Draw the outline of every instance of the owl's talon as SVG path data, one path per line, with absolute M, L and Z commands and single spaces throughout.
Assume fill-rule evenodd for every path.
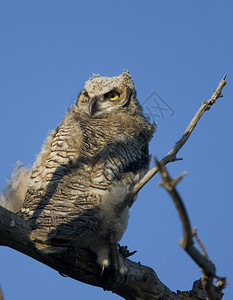
M 105 270 L 109 267 L 110 263 L 109 260 L 104 260 L 102 263 L 102 267 L 100 275 L 101 278 Z
M 114 239 L 115 238 L 111 235 L 110 234 L 109 241 L 109 258 L 107 267 L 105 268 L 104 263 L 102 266 L 102 270 L 101 275 L 104 283 L 103 285 L 103 289 L 105 290 L 109 290 L 113 291 L 117 289 L 123 282 L 125 282 L 127 275 L 127 269 L 124 264 L 122 257 L 120 256 L 117 248 L 117 244 Z
M 101 271 L 100 276 L 101 278 L 105 269 L 104 265 L 103 267 L 102 265 L 102 270 Z
M 127 275 L 127 269 L 126 267 L 118 266 L 116 270 L 113 266 L 109 266 L 111 267 L 107 269 L 104 269 L 104 272 L 102 277 L 103 281 L 103 289 L 105 290 L 109 290 L 114 291 L 121 285 L 126 281 Z
M 121 246 L 118 242 L 118 246 L 119 252 L 122 256 L 123 258 L 127 258 L 135 254 L 137 251 L 135 250 L 131 252 L 129 251 L 127 246 Z

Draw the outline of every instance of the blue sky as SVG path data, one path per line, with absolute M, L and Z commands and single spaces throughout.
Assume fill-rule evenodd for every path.
M 88 78 L 94 73 L 109 76 L 119 75 L 126 68 L 133 76 L 139 99 L 148 114 L 150 108 L 159 127 L 150 145 L 150 153 L 162 159 L 180 137 L 203 100 L 209 98 L 224 74 L 228 74 L 224 95 L 202 118 L 190 139 L 179 154 L 183 161 L 169 164 L 168 168 L 173 178 L 187 169 L 188 173 L 178 187 L 190 215 L 192 227 L 196 227 L 210 257 L 215 262 L 218 276 L 227 276 L 229 285 L 225 291 L 225 299 L 230 299 L 233 292 L 233 246 L 232 231 L 233 225 L 232 150 L 233 146 L 232 131 L 233 88 L 232 83 L 233 53 L 233 3 L 229 0 L 217 1 L 213 0 L 197 1 L 178 0 L 174 1 L 122 1 L 71 1 L 52 0 L 31 1 L 1 0 L 0 5 L 0 96 L 1 159 L 0 185 L 3 186 L 17 159 L 28 166 L 32 164 L 48 132 L 59 124 L 66 110 L 74 101 Z M 177 243 L 182 234 L 180 222 L 173 204 L 164 190 L 157 185 L 160 179 L 157 175 L 140 193 L 137 201 L 131 209 L 128 228 L 122 240 L 122 244 L 128 245 L 129 249 L 139 251 L 131 258 L 153 268 L 163 283 L 173 290 L 190 290 L 193 282 L 201 276 L 200 270 Z M 61 276 L 55 271 L 28 257 L 5 247 L 0 247 L 0 282 L 6 300 L 23 299 L 48 299 L 63 300 L 84 299 L 121 299 L 116 295 Z M 164 109 L 162 115 L 158 105 Z

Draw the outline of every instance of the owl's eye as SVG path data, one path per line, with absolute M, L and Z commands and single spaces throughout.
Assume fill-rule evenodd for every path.
M 120 96 L 121 95 L 117 92 L 115 91 L 111 91 L 113 92 L 110 92 L 106 95 L 107 97 L 110 101 L 114 101 L 118 99 Z
M 88 102 L 89 100 L 89 96 L 86 95 L 84 98 L 83 102 Z

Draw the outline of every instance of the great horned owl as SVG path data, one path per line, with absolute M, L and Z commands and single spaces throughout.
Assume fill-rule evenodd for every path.
M 97 256 L 97 262 L 103 267 L 110 265 L 108 240 L 109 234 L 114 233 L 116 241 L 120 240 L 126 228 L 128 220 L 128 206 L 120 214 L 116 214 L 116 208 L 125 198 L 134 184 L 140 180 L 148 169 L 149 164 L 148 143 L 152 137 L 154 130 L 154 126 L 150 124 L 143 114 L 142 108 L 137 99 L 133 81 L 127 70 L 119 76 L 115 77 L 103 77 L 95 75 L 87 81 L 75 104 L 66 114 L 60 125 L 50 133 L 29 175 L 27 171 L 25 177 L 27 189 L 23 206 L 18 214 L 29 222 L 33 230 L 32 237 L 39 248 L 43 251 L 54 251 L 62 249 L 71 244 L 81 247 L 86 247 L 95 252 Z

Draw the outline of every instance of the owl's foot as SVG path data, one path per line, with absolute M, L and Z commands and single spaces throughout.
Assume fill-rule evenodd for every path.
M 109 244 L 110 249 L 109 253 L 110 263 L 107 268 L 103 266 L 101 274 L 102 274 L 102 278 L 104 282 L 103 285 L 103 289 L 105 290 L 109 290 L 113 291 L 117 289 L 121 284 L 125 282 L 127 274 L 127 269 L 124 264 L 123 260 L 119 255 L 116 242 L 114 242 Z
M 118 246 L 119 252 L 122 256 L 123 258 L 127 258 L 133 255 L 137 252 L 136 250 L 131 252 L 129 251 L 127 246 L 121 246 L 118 242 Z

